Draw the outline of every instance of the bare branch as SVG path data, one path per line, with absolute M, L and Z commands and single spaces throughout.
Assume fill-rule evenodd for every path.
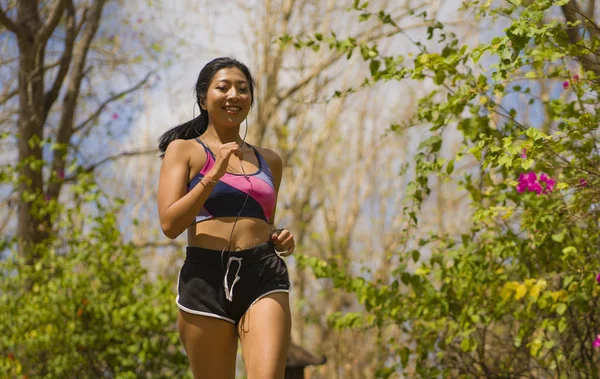
M 93 114 L 91 115 L 83 122 L 74 129 L 74 132 L 77 132 L 81 130 L 98 117 L 106 107 L 107 105 L 123 96 L 135 91 L 142 87 L 148 81 L 150 77 L 154 72 L 152 71 L 147 74 L 145 78 L 139 82 L 134 86 L 126 90 L 119 92 L 103 102 Z
M 587 16 L 590 19 L 594 19 L 595 7 L 596 0 L 590 0 L 588 5 Z
M 18 94 L 18 89 L 16 89 L 2 97 L 1 99 L 0 97 L 0 105 L 2 105 L 12 98 Z
M 287 89 L 281 93 L 277 95 L 277 101 L 276 106 L 303 87 L 311 81 L 315 77 L 320 74 L 323 70 L 339 59 L 345 53 L 334 53 L 327 58 L 316 65 L 314 65 L 310 72 L 300 80 L 293 86 Z
M 144 155 L 157 154 L 158 150 L 155 148 L 151 149 L 142 150 L 134 151 L 127 151 L 101 159 L 101 160 L 88 166 L 84 168 L 83 172 L 89 173 L 95 171 L 99 167 L 105 164 L 125 157 L 140 156 Z M 64 178 L 64 182 L 74 182 L 78 176 L 69 176 Z
M 314 78 L 320 74 L 324 70 L 343 56 L 346 54 L 344 53 L 336 52 L 320 62 L 316 65 L 301 79 L 293 86 L 278 94 L 277 95 L 277 101 L 276 106 L 310 82 Z M 385 25 L 378 25 L 354 37 L 356 40 L 360 40 L 364 38 L 365 42 L 377 40 L 383 38 L 389 38 L 410 28 L 420 27 L 428 24 L 416 24 L 408 27 L 384 33 L 379 33 L 369 36 L 372 33 L 381 29 Z
M 186 246 L 188 244 L 184 242 L 186 241 L 172 240 L 161 240 L 157 241 L 146 241 L 134 242 L 134 246 L 137 248 L 141 248 L 162 247 L 172 247 L 181 248 Z
M 18 61 L 19 57 L 12 57 L 14 58 L 5 59 L 7 60 L 0 61 L 0 66 L 2 66 L 6 64 L 12 63 L 13 62 Z
M 67 1 L 71 2 L 71 8 L 73 7 L 72 0 L 58 0 L 50 11 L 49 16 L 46 22 L 37 32 L 35 38 L 35 43 L 41 45 L 45 45 L 45 44 L 52 34 L 57 26 L 62 16 Z
M 92 5 L 88 14 L 86 11 L 86 18 L 89 18 L 89 22 L 81 21 L 86 23 L 86 27 L 83 33 L 82 39 L 75 45 L 73 52 L 73 64 L 70 72 L 68 85 L 64 99 L 62 112 L 56 136 L 56 143 L 66 145 L 69 141 L 74 131 L 74 116 L 80 91 L 81 83 L 86 72 L 86 60 L 90 47 L 92 41 L 95 36 L 99 26 L 101 16 L 106 0 L 96 0 Z M 53 155 L 52 167 L 54 172 L 64 172 L 66 158 L 63 151 L 57 149 Z M 55 197 L 59 194 L 62 183 L 58 182 L 49 184 L 47 192 L 51 197 Z
M 12 31 L 15 35 L 19 36 L 23 33 L 22 28 L 18 25 L 11 19 L 10 19 L 2 9 L 0 9 L 0 24 L 4 25 L 8 30 Z
M 45 96 L 44 113 L 45 118 L 46 118 L 53 104 L 56 100 L 69 69 L 75 40 L 80 28 L 76 27 L 75 12 L 72 0 L 65 0 L 66 4 L 67 14 L 67 35 L 65 41 L 65 48 L 60 60 L 60 67 L 54 82 L 50 91 L 47 92 Z

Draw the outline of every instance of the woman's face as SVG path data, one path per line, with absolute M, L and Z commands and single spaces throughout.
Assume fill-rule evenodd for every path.
M 252 99 L 249 84 L 245 76 L 237 67 L 220 69 L 213 77 L 208 89 L 203 108 L 208 111 L 209 116 L 209 120 L 214 126 L 221 127 L 232 127 L 239 126 L 248 114 Z

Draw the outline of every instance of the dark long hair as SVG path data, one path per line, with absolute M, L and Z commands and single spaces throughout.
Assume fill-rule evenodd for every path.
M 215 74 L 221 69 L 234 67 L 239 69 L 245 76 L 248 82 L 251 96 L 251 106 L 254 102 L 254 81 L 250 72 L 247 66 L 235 59 L 227 57 L 220 57 L 211 61 L 204 66 L 199 75 L 195 88 L 196 96 L 196 100 L 199 106 L 202 99 L 206 98 L 208 88 Z M 200 115 L 194 119 L 170 129 L 162 135 L 158 140 L 158 146 L 161 153 L 160 156 L 162 158 L 168 146 L 173 140 L 180 139 L 193 139 L 203 134 L 207 130 L 209 119 L 208 112 L 200 107 Z

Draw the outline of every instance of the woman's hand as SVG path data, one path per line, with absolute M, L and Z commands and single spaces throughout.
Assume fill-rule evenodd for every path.
M 219 179 L 226 173 L 229 163 L 231 156 L 234 155 L 240 159 L 240 162 L 243 158 L 243 153 L 238 143 L 234 142 L 229 142 L 219 146 L 215 153 L 215 164 L 207 176 L 210 176 L 210 179 Z
M 280 252 L 280 255 L 285 257 L 291 255 L 293 252 L 295 247 L 295 243 L 293 235 L 286 229 L 276 229 L 271 236 L 274 247 L 277 252 Z

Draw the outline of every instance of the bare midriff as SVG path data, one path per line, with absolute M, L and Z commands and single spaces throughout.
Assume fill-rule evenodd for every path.
M 261 219 L 246 217 L 241 217 L 238 219 L 232 234 L 232 230 L 236 217 L 221 217 L 213 219 L 205 220 L 188 227 L 188 245 L 200 247 L 213 250 L 222 250 L 229 247 L 230 251 L 243 250 L 247 249 L 268 241 L 271 234 L 271 228 L 269 224 Z

